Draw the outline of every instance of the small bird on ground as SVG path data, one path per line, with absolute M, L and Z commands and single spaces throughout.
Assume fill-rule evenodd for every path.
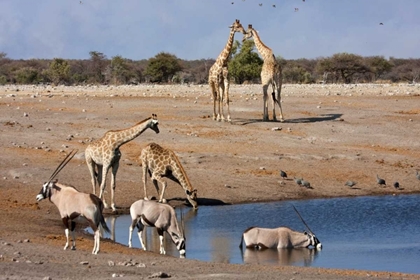
M 280 170 L 280 175 L 283 179 L 287 178 L 287 176 L 286 172 L 285 172 L 282 170 Z
M 303 178 L 298 178 L 294 177 L 294 180 L 296 183 L 297 184 L 300 186 L 302 185 L 302 182 Z
M 350 180 L 346 182 L 345 185 L 346 186 L 352 187 L 351 188 L 357 184 L 358 183 Z
M 419 174 L 418 170 L 416 170 L 416 177 L 419 181 L 420 179 L 420 172 Z
M 377 175 L 376 174 L 377 182 L 378 184 L 382 186 L 382 185 L 386 186 L 386 184 L 385 180 L 381 178 Z
M 394 182 L 394 184 L 393 185 L 395 189 L 399 189 L 400 187 L 399 182 Z
M 303 186 L 309 189 L 313 189 L 312 188 L 309 182 L 304 180 L 301 181 L 302 185 Z

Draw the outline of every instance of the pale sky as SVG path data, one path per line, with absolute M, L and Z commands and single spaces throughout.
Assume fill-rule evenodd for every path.
M 420 58 L 420 1 L 416 0 L 207 0 L 27 0 L 0 0 L 0 52 L 5 52 L 9 58 L 16 59 L 44 58 L 87 59 L 90 51 L 98 51 L 111 58 L 117 55 L 134 60 L 148 59 L 161 52 L 167 52 L 187 60 L 216 58 L 225 46 L 229 35 L 229 26 L 238 18 L 245 29 L 250 23 L 258 31 L 263 42 L 272 49 L 275 55 L 288 59 L 327 57 L 337 53 L 345 52 L 366 56 L 381 55 L 387 58 L 391 56 L 398 58 Z M 236 33 L 235 40 L 242 41 L 242 34 Z

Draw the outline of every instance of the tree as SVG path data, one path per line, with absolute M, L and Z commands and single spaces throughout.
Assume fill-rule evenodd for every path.
M 114 84 L 123 84 L 128 82 L 130 78 L 131 74 L 130 75 L 129 67 L 126 60 L 120 56 L 114 56 L 111 60 L 110 69 L 112 80 Z
M 69 80 L 70 67 L 67 61 L 63 59 L 59 58 L 54 58 L 49 67 L 49 72 L 48 70 L 50 80 L 56 85 L 61 83 L 66 82 Z
M 371 56 L 373 57 L 369 57 L 365 58 L 366 62 L 370 69 L 374 77 L 374 80 L 376 80 L 391 70 L 393 66 L 392 63 L 387 60 L 382 56 Z
M 313 60 L 301 59 L 297 60 L 291 60 L 287 61 L 285 65 L 282 68 L 283 78 L 284 82 L 291 83 L 311 83 L 315 82 L 315 78 L 313 76 L 314 69 L 317 62 Z
M 16 72 L 16 82 L 20 84 L 31 84 L 38 83 L 38 71 L 35 69 L 31 67 L 25 67 L 18 69 Z
M 346 83 L 351 83 L 353 75 L 357 74 L 363 74 L 371 70 L 366 66 L 363 57 L 354 54 L 344 53 L 339 53 L 335 54 L 330 58 L 321 59 L 317 65 L 317 69 L 318 73 L 325 75 L 327 73 L 333 76 L 334 80 L 338 80 L 340 78 Z
M 104 83 L 105 79 L 105 74 L 104 76 L 105 69 L 107 64 L 106 57 L 103 53 L 95 51 L 90 51 L 89 54 L 91 58 L 90 59 L 89 75 L 90 77 L 89 82 L 98 83 Z
M 237 40 L 236 42 L 239 53 L 235 54 L 231 60 L 228 64 L 229 73 L 230 77 L 234 79 L 236 83 L 241 84 L 245 81 L 252 81 L 258 79 L 260 75 L 263 63 L 263 61 L 255 51 L 255 45 L 253 40 L 247 40 L 241 45 Z
M 178 72 L 183 70 L 179 59 L 174 55 L 163 52 L 157 54 L 154 58 L 150 58 L 144 74 L 149 76 L 151 81 L 160 83 L 163 82 L 170 82 L 173 76 Z

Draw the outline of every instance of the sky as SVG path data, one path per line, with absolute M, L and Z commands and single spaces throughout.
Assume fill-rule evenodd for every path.
M 0 52 L 5 52 L 8 58 L 17 59 L 50 59 L 54 58 L 73 59 L 88 59 L 91 51 L 101 52 L 108 58 L 119 56 L 134 60 L 149 59 L 161 52 L 171 53 L 179 58 L 187 60 L 217 58 L 228 40 L 231 24 L 238 18 L 245 29 L 250 23 L 258 31 L 262 41 L 274 51 L 274 55 L 289 59 L 328 57 L 343 52 L 366 56 L 378 56 L 404 58 L 420 58 L 420 1 L 416 0 L 111 0 L 0 0 Z M 241 41 L 243 34 L 235 33 L 235 40 Z

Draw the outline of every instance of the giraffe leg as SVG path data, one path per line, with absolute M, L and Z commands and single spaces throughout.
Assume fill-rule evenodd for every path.
M 113 212 L 116 212 L 115 199 L 114 194 L 115 196 L 116 182 L 116 176 L 119 166 L 119 161 L 120 157 L 118 157 L 115 161 L 112 166 L 111 181 L 111 207 Z
M 282 70 L 280 66 L 279 65 L 278 71 L 275 77 L 275 82 L 274 80 L 276 87 L 276 91 L 275 91 L 277 94 L 276 99 L 280 109 L 280 121 L 283 122 L 285 122 L 284 121 L 281 104 L 281 98 L 282 80 Z
M 218 102 L 217 91 L 215 87 L 214 81 L 210 83 L 211 93 L 213 97 L 213 120 L 216 120 L 217 116 L 216 111 L 216 103 Z
M 159 202 L 165 203 L 167 202 L 166 199 L 162 198 L 164 197 L 164 193 L 166 189 L 167 184 L 165 180 L 164 181 L 160 175 L 156 175 L 158 176 L 154 176 L 153 181 L 153 182 L 158 193 L 159 196 L 159 190 L 158 181 L 162 186 L 162 190 L 159 197 Z
M 147 191 L 147 186 L 146 188 L 147 182 L 147 177 L 148 169 L 146 161 L 143 161 L 142 164 L 143 175 L 142 178 L 144 189 L 144 199 L 147 200 L 148 200 Z
M 268 96 L 267 92 L 268 88 L 268 85 L 264 84 L 263 87 L 263 121 L 267 121 L 269 120 L 268 113 Z
M 96 184 L 97 176 L 100 176 L 96 174 L 95 173 L 95 165 L 96 165 L 92 159 L 89 155 L 86 155 L 86 161 L 89 171 L 89 172 L 91 176 L 91 183 L 93 187 L 93 192 L 91 193 L 95 194 L 96 192 Z
M 223 95 L 224 94 L 223 100 L 227 107 L 227 119 L 225 119 L 229 122 L 231 122 L 230 112 L 230 108 L 229 103 L 230 105 L 229 94 L 229 85 L 228 74 L 228 70 L 226 67 L 223 71 L 224 89 Z
M 104 164 L 102 168 L 102 173 L 101 180 L 100 191 L 99 198 L 102 199 L 105 208 L 109 208 L 108 203 L 107 205 L 106 200 L 104 196 L 104 192 L 106 185 L 106 176 L 110 167 L 108 164 Z
M 216 120 L 220 122 L 223 117 L 223 107 L 221 107 L 222 97 L 221 92 L 223 92 L 223 90 L 219 82 L 217 85 L 217 116 Z

